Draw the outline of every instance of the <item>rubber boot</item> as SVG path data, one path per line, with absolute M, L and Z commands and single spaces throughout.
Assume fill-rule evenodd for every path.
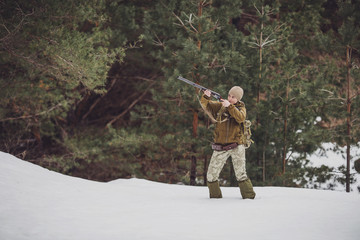
M 245 179 L 247 180 L 241 181 L 239 182 L 239 186 L 241 194 L 243 199 L 254 199 L 256 195 L 253 189 L 253 186 L 250 179 Z
M 219 182 L 217 181 L 213 182 L 209 182 L 207 183 L 209 190 L 210 198 L 222 198 L 222 194 L 219 184 Z

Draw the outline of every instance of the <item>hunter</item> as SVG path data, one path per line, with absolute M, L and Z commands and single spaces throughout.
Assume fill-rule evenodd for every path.
M 210 198 L 222 198 L 222 193 L 219 184 L 219 176 L 228 158 L 231 156 L 232 161 L 236 177 L 240 190 L 243 199 L 254 199 L 256 194 L 253 189 L 252 182 L 248 177 L 246 171 L 245 145 L 244 134 L 244 124 L 246 117 L 246 111 L 245 104 L 241 100 L 244 92 L 242 88 L 238 86 L 234 86 L 229 91 L 227 100 L 223 99 L 219 102 L 210 100 L 211 94 L 211 90 L 205 90 L 203 95 L 200 101 L 202 106 L 209 116 L 215 123 L 214 138 L 214 142 L 212 145 L 213 152 L 207 172 L 207 183 L 209 190 Z

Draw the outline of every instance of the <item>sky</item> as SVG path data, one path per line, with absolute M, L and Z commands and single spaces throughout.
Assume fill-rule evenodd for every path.
M 270 240 L 274 239 L 299 240 L 323 239 L 332 240 L 352 240 L 359 239 L 360 214 L 360 194 L 355 191 L 351 192 L 279 187 L 254 187 L 256 198 L 243 200 L 237 187 L 222 187 L 223 199 L 209 199 L 207 187 L 164 184 L 141 179 L 120 179 L 106 183 L 102 183 L 63 175 L 19 159 L 6 153 L 0 152 L 0 239 L 5 240 L 57 240 L 93 240 L 113 240 L 120 239 L 128 240 L 145 239 L 150 240 L 233 239 Z

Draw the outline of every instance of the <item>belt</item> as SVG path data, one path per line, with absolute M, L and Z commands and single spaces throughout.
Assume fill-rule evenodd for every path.
M 233 143 L 225 145 L 217 144 L 213 143 L 212 145 L 212 149 L 216 151 L 226 151 L 236 148 L 238 145 L 238 143 Z

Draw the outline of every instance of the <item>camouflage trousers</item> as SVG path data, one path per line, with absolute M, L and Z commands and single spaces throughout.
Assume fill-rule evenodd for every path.
M 247 179 L 246 168 L 245 149 L 244 145 L 240 145 L 235 148 L 227 151 L 214 151 L 211 158 L 207 173 L 207 181 L 209 182 L 213 182 L 218 181 L 219 176 L 228 158 L 231 156 L 236 178 L 239 182 Z

